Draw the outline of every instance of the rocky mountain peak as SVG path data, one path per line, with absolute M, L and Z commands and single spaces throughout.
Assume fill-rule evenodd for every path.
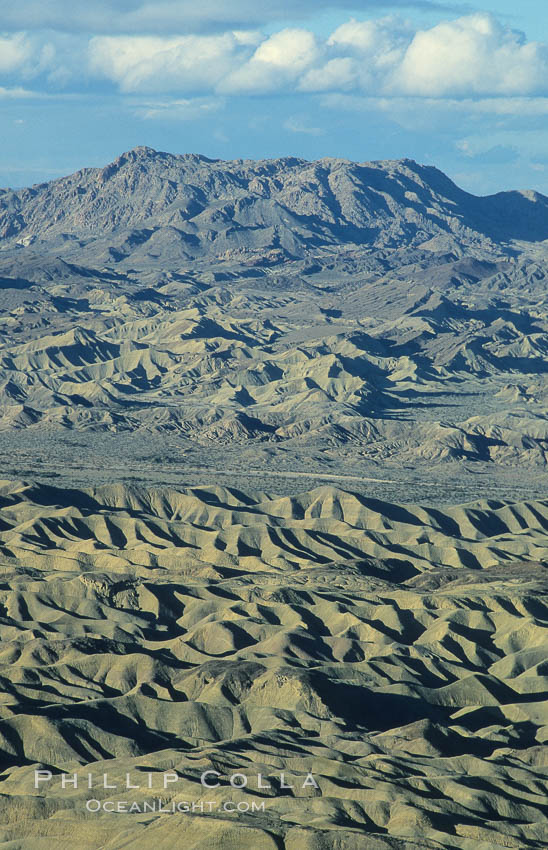
M 162 252 L 179 241 L 184 256 L 198 258 L 234 250 L 261 251 L 279 250 L 286 256 L 305 256 L 312 246 L 332 247 L 343 244 L 373 248 L 420 245 L 439 237 L 449 237 L 463 247 L 483 244 L 487 250 L 493 241 L 511 243 L 514 239 L 536 241 L 548 238 L 548 198 L 533 192 L 507 192 L 479 198 L 460 189 L 439 169 L 408 159 L 355 163 L 343 159 L 325 158 L 313 163 L 290 156 L 271 160 L 213 160 L 199 154 L 173 155 L 142 145 L 125 152 L 103 168 L 90 169 L 28 189 L 0 194 L 0 249 L 36 241 L 58 245 L 70 238 L 96 243 L 107 241 L 123 258 L 128 254 L 124 243 L 134 241 L 133 231 L 145 229 L 151 234 L 161 234 Z

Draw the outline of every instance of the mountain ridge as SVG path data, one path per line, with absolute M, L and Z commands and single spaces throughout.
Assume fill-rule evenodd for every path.
M 232 250 L 279 250 L 285 257 L 306 255 L 313 249 L 342 243 L 373 247 L 417 246 L 444 235 L 456 238 L 462 245 L 492 247 L 491 242 L 540 241 L 548 238 L 548 198 L 530 190 L 505 192 L 479 197 L 464 191 L 434 166 L 423 166 L 410 159 L 357 162 L 327 157 L 313 162 L 292 157 L 264 160 L 214 160 L 199 154 L 176 155 L 139 145 L 102 168 L 86 168 L 66 177 L 20 190 L 3 190 L 0 194 L 0 239 L 8 247 L 75 238 L 98 242 L 98 235 L 125 235 L 134 242 L 161 242 L 152 249 L 162 255 L 164 243 L 178 243 L 180 254 L 191 259 Z M 120 244 L 113 247 L 125 259 L 131 246 Z
M 436 468 L 445 482 L 448 467 L 481 466 L 485 475 L 502 475 L 519 466 L 515 492 L 520 492 L 523 470 L 540 471 L 548 465 L 548 312 L 546 242 L 516 242 L 518 236 L 544 236 L 548 225 L 548 200 L 537 194 L 515 192 L 481 198 L 465 193 L 438 169 L 406 159 L 357 164 L 333 157 L 311 163 L 291 156 L 276 160 L 213 160 L 198 154 L 175 155 L 139 146 L 100 169 L 86 169 L 35 188 L 0 194 L 0 355 L 0 424 L 7 468 L 18 474 L 9 446 L 21 446 L 30 468 L 43 463 L 47 472 L 53 450 L 42 435 L 84 433 L 116 464 L 121 448 L 130 468 L 141 445 L 155 438 L 159 457 L 166 457 L 165 440 L 172 440 L 167 462 L 195 475 L 207 468 L 217 477 L 226 469 L 245 485 L 277 465 L 287 491 L 302 474 L 314 480 L 386 482 L 389 469 L 398 498 L 409 498 L 397 482 L 407 469 Z M 515 241 L 494 239 L 500 230 Z M 470 492 L 484 493 L 478 482 Z

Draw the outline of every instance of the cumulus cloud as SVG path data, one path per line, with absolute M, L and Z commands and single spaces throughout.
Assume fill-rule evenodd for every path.
M 41 76 L 40 87 L 47 91 L 48 87 L 56 89 L 71 81 L 82 78 L 83 69 L 82 54 L 86 54 L 87 40 L 77 36 L 69 36 L 52 33 L 43 35 L 35 33 L 30 34 L 21 32 L 0 36 L 0 83 L 7 79 L 11 83 L 16 81 L 25 83 Z
M 398 17 L 392 15 L 380 19 L 360 21 L 352 19 L 337 28 L 328 39 L 327 44 L 345 50 L 353 50 L 359 55 L 368 55 L 380 64 L 389 64 L 398 60 L 406 47 L 413 32 L 411 25 Z
M 24 33 L 17 33 L 10 36 L 0 38 L 0 73 L 8 73 L 18 69 L 26 65 L 32 57 L 33 52 L 31 43 Z
M 320 59 L 321 50 L 313 33 L 307 30 L 287 28 L 276 33 L 261 43 L 247 62 L 227 76 L 220 85 L 220 91 L 231 93 L 260 93 L 274 91 L 296 80 Z
M 455 20 L 443 22 L 430 29 L 417 32 L 408 48 L 402 61 L 395 70 L 389 85 L 393 90 L 417 95 L 434 96 L 478 94 L 530 94 L 546 88 L 548 76 L 548 50 L 546 46 L 533 42 L 527 43 L 523 35 L 500 25 L 491 15 L 478 13 Z
M 257 40 L 250 33 L 232 32 L 216 36 L 183 36 L 168 38 L 149 36 L 106 36 L 93 38 L 89 45 L 89 59 L 91 72 L 105 76 L 117 83 L 124 92 L 149 91 L 199 91 L 213 88 L 243 61 L 249 50 L 249 44 Z
M 331 59 L 320 67 L 313 68 L 306 72 L 299 83 L 299 90 L 306 92 L 316 92 L 332 90 L 345 90 L 355 88 L 363 76 L 363 70 L 353 57 L 340 57 Z
M 496 98 L 538 97 L 548 93 L 548 45 L 526 40 L 524 35 L 502 25 L 489 13 L 476 13 L 418 30 L 395 15 L 372 20 L 350 20 L 338 27 L 328 38 L 320 38 L 309 29 L 287 27 L 267 36 L 253 29 L 233 29 L 214 34 L 132 35 L 98 35 L 91 37 L 55 34 L 50 38 L 19 33 L 0 38 L 0 80 L 7 75 L 11 85 L 18 74 L 22 82 L 41 73 L 52 86 L 77 84 L 85 74 L 109 80 L 124 93 L 169 95 L 184 97 L 298 92 L 339 93 L 386 98 L 483 99 Z M 120 0 L 120 12 L 135 14 L 149 8 L 129 0 Z M 166 4 L 155 5 L 160 11 Z
M 325 64 L 310 70 L 302 79 L 299 86 L 301 90 L 308 91 L 344 90 L 352 88 L 374 91 L 379 91 L 384 87 L 386 75 L 392 72 L 402 60 L 414 33 L 410 26 L 394 15 L 377 20 L 359 21 L 352 19 L 336 29 L 326 42 L 326 51 L 335 58 L 329 58 Z
M 53 70 L 55 63 L 56 51 L 54 46 L 49 39 L 44 40 L 36 36 L 29 37 L 26 33 L 20 32 L 0 37 L 0 75 L 18 75 L 25 80 L 47 71 Z
M 548 46 L 527 41 L 523 35 L 503 26 L 489 13 L 476 13 L 417 31 L 396 16 L 364 21 L 352 19 L 337 28 L 328 39 L 321 39 L 306 28 L 285 28 L 267 37 L 250 30 L 224 32 L 218 35 L 148 36 L 99 36 L 91 39 L 89 50 L 91 72 L 108 77 L 127 92 L 148 91 L 206 92 L 228 94 L 257 94 L 291 90 L 304 92 L 355 91 L 377 96 L 408 96 L 442 98 L 494 96 L 518 96 L 542 94 L 548 87 Z
M 524 35 L 503 26 L 489 13 L 478 13 L 438 24 L 428 29 L 413 31 L 410 25 L 393 16 L 377 20 L 359 21 L 352 19 L 335 30 L 326 43 L 327 51 L 338 54 L 338 59 L 329 58 L 321 67 L 311 69 L 301 81 L 300 88 L 308 91 L 347 90 L 352 88 L 378 96 L 456 97 L 490 95 L 530 95 L 548 90 L 548 49 L 547 45 L 526 41 Z

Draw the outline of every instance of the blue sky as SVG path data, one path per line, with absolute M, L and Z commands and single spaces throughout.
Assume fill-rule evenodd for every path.
M 407 157 L 438 166 L 465 189 L 481 195 L 509 188 L 534 188 L 548 195 L 548 15 L 544 0 L 481 0 L 481 4 L 444 0 L 393 0 L 231 0 L 67 0 L 0 0 L 0 107 L 1 113 L 0 186 L 20 186 L 40 182 L 88 166 L 102 165 L 138 143 L 177 153 L 196 152 L 219 158 L 299 156 L 311 159 L 334 155 L 358 161 Z

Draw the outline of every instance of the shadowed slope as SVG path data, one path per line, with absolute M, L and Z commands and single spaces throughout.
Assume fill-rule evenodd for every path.
M 479 198 L 461 190 L 439 170 L 407 159 L 359 164 L 328 158 L 313 162 L 288 157 L 275 160 L 213 160 L 195 154 L 173 155 L 141 146 L 125 153 L 102 169 L 85 169 L 67 177 L 19 191 L 4 190 L 0 196 L 0 236 L 8 240 L 50 240 L 64 234 L 87 241 L 107 232 L 126 234 L 110 247 L 122 258 L 129 253 L 152 250 L 166 238 L 184 258 L 225 250 L 279 249 L 289 255 L 302 255 L 306 247 L 348 242 L 381 245 L 415 243 L 445 232 L 476 243 L 480 235 L 501 242 L 517 239 L 536 241 L 548 238 L 547 199 L 535 192 L 510 192 Z M 215 247 L 211 246 L 211 230 L 215 235 Z
M 385 503 L 325 487 L 289 498 L 217 487 L 180 492 L 111 486 L 81 492 L 5 481 L 0 488 L 1 585 L 0 590 L 0 728 L 2 820 L 0 846 L 8 848 L 70 848 L 172 847 L 184 828 L 185 846 L 198 850 L 232 847 L 242 850 L 337 850 L 433 848 L 544 848 L 546 831 L 546 665 L 548 504 L 489 501 L 443 509 Z M 146 801 L 160 796 L 165 805 L 208 800 L 213 813 L 86 815 L 85 802 L 89 799 Z M 264 809 L 231 815 L 222 809 L 225 800 L 266 802 Z M 221 773 L 219 788 L 206 790 L 199 784 L 204 769 Z M 88 772 L 100 782 L 105 772 L 118 789 L 86 788 Z M 52 770 L 52 782 L 33 790 L 36 767 Z M 80 775 L 79 788 L 62 791 L 61 772 Z M 249 777 L 246 790 L 230 788 L 227 777 L 236 772 Z M 177 780 L 163 789 L 162 776 L 175 770 Z M 319 786 L 302 785 L 311 770 Z M 129 771 L 134 790 L 122 788 Z

